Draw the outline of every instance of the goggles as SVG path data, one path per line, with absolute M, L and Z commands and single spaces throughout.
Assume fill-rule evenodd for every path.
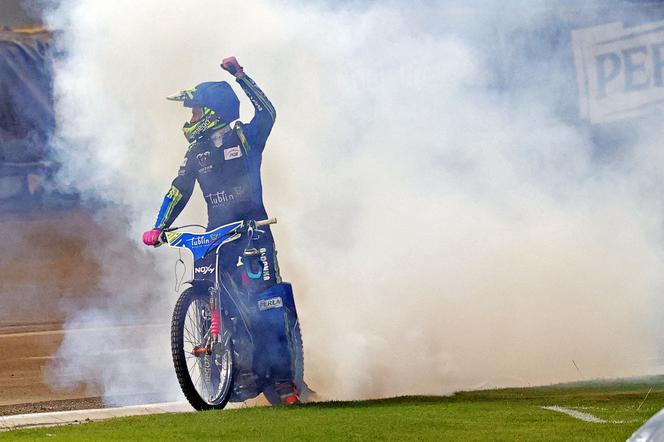
M 211 129 L 220 129 L 227 125 L 215 112 L 208 108 L 203 108 L 202 113 L 195 121 L 186 122 L 183 127 L 183 132 L 187 140 L 191 143 L 202 136 Z

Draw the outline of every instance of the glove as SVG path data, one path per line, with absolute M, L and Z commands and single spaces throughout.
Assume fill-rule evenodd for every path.
M 237 78 L 244 76 L 243 68 L 234 56 L 223 58 L 221 65 L 222 68 Z
M 161 236 L 162 230 L 155 228 L 154 229 L 146 231 L 143 234 L 142 239 L 145 245 L 157 247 L 162 244 L 161 240 Z

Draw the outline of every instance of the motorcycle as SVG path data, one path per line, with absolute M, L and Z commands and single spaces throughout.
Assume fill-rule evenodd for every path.
M 196 264 L 213 253 L 215 266 L 204 267 L 205 271 L 214 272 L 214 278 L 196 278 L 188 281 L 189 287 L 181 293 L 174 309 L 171 327 L 171 351 L 176 374 L 185 397 L 196 410 L 223 409 L 228 402 L 242 402 L 263 393 L 269 402 L 274 405 L 282 403 L 270 370 L 270 357 L 291 357 L 291 368 L 295 386 L 301 397 L 310 391 L 304 381 L 304 364 L 302 338 L 294 302 L 291 285 L 283 282 L 258 295 L 251 295 L 235 284 L 228 273 L 219 268 L 219 258 L 226 245 L 244 238 L 250 240 L 237 264 L 249 263 L 256 250 L 249 247 L 252 238 L 263 233 L 259 228 L 278 222 L 273 218 L 259 221 L 237 221 L 203 233 L 181 231 L 188 226 L 165 229 L 160 240 L 172 247 L 190 249 Z M 291 349 L 284 352 L 284 345 Z

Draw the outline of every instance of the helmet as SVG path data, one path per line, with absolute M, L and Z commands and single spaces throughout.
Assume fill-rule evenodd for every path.
M 212 130 L 220 129 L 239 118 L 239 100 L 232 88 L 227 82 L 222 81 L 220 82 L 207 82 L 199 84 L 195 87 L 167 97 L 168 100 L 177 101 L 182 101 L 185 107 L 199 107 L 203 109 L 203 115 L 194 122 L 185 123 L 183 131 L 188 141 L 192 142 Z

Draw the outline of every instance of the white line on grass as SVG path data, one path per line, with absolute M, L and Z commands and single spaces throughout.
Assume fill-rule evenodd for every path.
M 558 406 L 541 406 L 542 409 L 554 411 L 562 413 L 574 418 L 587 422 L 594 423 L 603 423 L 620 424 L 628 422 L 626 421 L 611 421 L 605 420 L 588 413 L 582 412 L 576 410 Z

